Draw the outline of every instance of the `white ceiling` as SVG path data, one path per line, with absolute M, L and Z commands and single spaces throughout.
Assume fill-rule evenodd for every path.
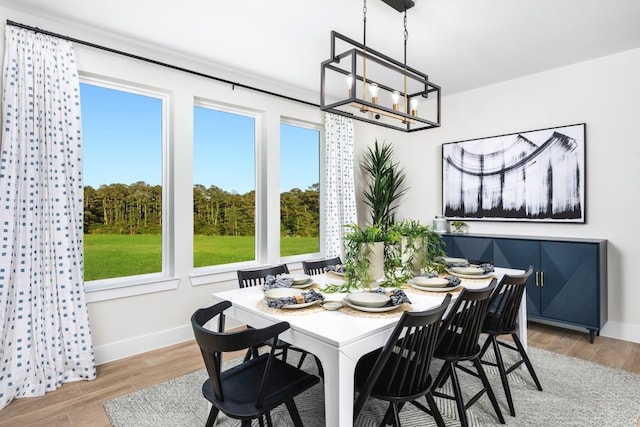
M 0 0 L 0 5 L 58 20 L 70 20 L 219 64 L 239 69 L 315 92 L 319 91 L 320 62 L 329 58 L 330 31 L 335 30 L 362 43 L 363 35 L 363 4 L 361 0 L 250 0 L 245 2 L 226 0 L 85 0 Z M 640 47 L 640 0 L 415 0 L 416 6 L 408 11 L 408 65 L 428 74 L 433 82 L 441 86 L 445 95 L 634 48 Z M 379 0 L 367 0 L 367 45 L 400 61 L 403 57 L 403 15 Z

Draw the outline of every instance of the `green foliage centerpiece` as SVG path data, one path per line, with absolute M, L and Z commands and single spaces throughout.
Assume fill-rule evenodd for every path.
M 344 270 L 346 282 L 346 291 L 362 288 L 370 289 L 372 281 L 373 283 L 384 274 L 383 263 L 384 265 L 384 247 L 386 238 L 386 234 L 382 226 L 375 224 L 361 228 L 356 224 L 347 224 L 348 231 L 345 236 L 345 255 Z
M 395 271 L 396 276 L 394 278 L 403 282 L 424 271 L 443 272 L 445 267 L 441 260 L 445 254 L 443 246 L 444 244 L 440 234 L 432 230 L 429 226 L 421 224 L 418 220 L 405 220 L 400 223 L 394 224 L 389 228 L 397 235 L 396 239 L 400 242 L 399 247 L 396 251 L 396 263 L 398 267 Z

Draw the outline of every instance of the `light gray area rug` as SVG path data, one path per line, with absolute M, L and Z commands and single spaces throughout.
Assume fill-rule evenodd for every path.
M 530 347 L 529 354 L 544 391 L 538 391 L 528 373 L 519 369 L 510 374 L 510 383 L 517 417 L 510 416 L 496 367 L 484 366 L 487 372 L 508 426 L 526 426 L 635 427 L 640 413 L 640 376 L 619 370 Z M 107 401 L 104 407 L 114 427 L 139 427 L 148 426 L 181 427 L 204 426 L 209 410 L 208 402 L 202 397 L 201 386 L 207 377 L 203 370 L 152 387 Z M 305 427 L 324 427 L 323 385 L 321 383 L 295 399 Z M 470 424 L 474 426 L 500 426 L 486 394 L 468 410 Z M 378 426 L 387 407 L 384 402 L 370 398 L 356 426 Z M 401 424 L 406 427 L 436 426 L 432 418 L 408 404 L 401 413 Z M 459 426 L 454 401 L 435 398 L 447 426 Z M 473 394 L 481 387 L 479 379 L 460 373 L 462 388 Z M 293 424 L 283 405 L 273 414 L 274 426 L 288 426 Z M 217 425 L 223 427 L 239 427 L 239 422 L 219 415 Z M 305 362 L 305 368 L 316 373 L 315 361 Z M 439 365 L 434 361 L 434 375 Z

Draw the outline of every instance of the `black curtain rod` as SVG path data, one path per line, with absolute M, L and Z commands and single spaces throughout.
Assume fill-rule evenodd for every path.
M 184 72 L 231 85 L 233 89 L 239 87 L 265 94 L 281 98 L 319 108 L 321 107 L 317 104 L 274 92 L 232 81 L 200 72 L 169 64 L 148 58 L 122 51 L 82 40 L 59 34 L 13 21 L 7 19 L 6 24 L 62 39 L 83 45 L 113 53 L 161 66 L 175 70 Z

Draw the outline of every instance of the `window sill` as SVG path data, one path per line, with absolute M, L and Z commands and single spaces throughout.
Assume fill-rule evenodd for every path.
M 143 277 L 129 278 L 125 280 L 101 280 L 89 282 L 85 285 L 86 297 L 86 303 L 91 303 L 141 295 L 178 289 L 179 278 L 157 277 Z

